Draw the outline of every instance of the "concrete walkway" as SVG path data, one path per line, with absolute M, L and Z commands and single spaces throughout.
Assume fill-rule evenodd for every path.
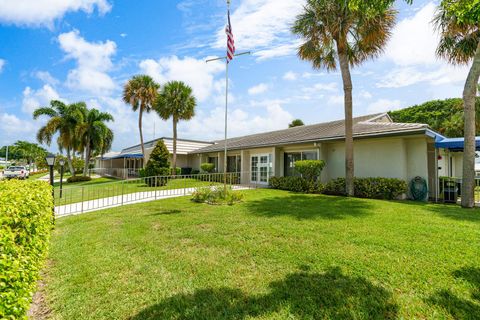
M 82 202 L 56 206 L 55 209 L 55 213 L 57 218 L 74 215 L 117 207 L 122 205 L 139 203 L 165 199 L 190 195 L 198 188 L 192 187 L 194 188 L 186 188 L 165 190 L 149 191 L 133 193 L 122 195 L 86 201 Z M 247 186 L 232 186 L 232 190 L 245 190 L 251 188 Z

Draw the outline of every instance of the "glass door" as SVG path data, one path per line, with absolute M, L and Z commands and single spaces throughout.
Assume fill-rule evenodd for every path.
M 271 162 L 271 156 L 268 154 L 264 154 L 260 155 L 251 155 L 251 182 L 254 183 L 267 184 L 269 179 L 270 174 Z

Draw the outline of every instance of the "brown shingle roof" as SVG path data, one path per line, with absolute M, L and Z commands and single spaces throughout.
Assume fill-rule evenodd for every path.
M 275 131 L 244 136 L 228 139 L 227 144 L 229 150 L 236 150 L 240 149 L 289 144 L 327 140 L 344 139 L 344 120 L 337 120 L 318 124 L 302 126 Z M 406 123 L 380 122 L 375 120 L 385 117 L 388 117 L 387 114 L 374 114 L 365 116 L 357 117 L 353 119 L 353 127 L 354 137 L 358 137 L 366 135 L 385 135 L 396 134 L 404 132 L 425 130 L 429 127 L 426 124 Z M 199 153 L 216 152 L 224 150 L 224 140 L 215 141 L 215 144 L 196 150 L 191 153 Z

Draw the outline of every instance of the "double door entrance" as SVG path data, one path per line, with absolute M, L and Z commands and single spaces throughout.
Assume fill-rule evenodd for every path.
M 268 181 L 271 174 L 272 162 L 270 154 L 259 154 L 255 155 L 252 155 L 250 161 L 251 159 L 251 171 L 250 175 L 251 183 L 269 184 Z

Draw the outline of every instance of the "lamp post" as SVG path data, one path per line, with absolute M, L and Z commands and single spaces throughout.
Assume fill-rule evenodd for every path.
M 63 181 L 64 167 L 65 161 L 63 158 L 59 160 L 60 168 L 60 198 L 62 198 L 63 185 Z
M 50 153 L 45 157 L 48 167 L 49 165 L 50 175 L 50 183 L 52 187 L 52 193 L 53 195 L 54 178 L 53 169 L 55 162 L 55 155 Z

